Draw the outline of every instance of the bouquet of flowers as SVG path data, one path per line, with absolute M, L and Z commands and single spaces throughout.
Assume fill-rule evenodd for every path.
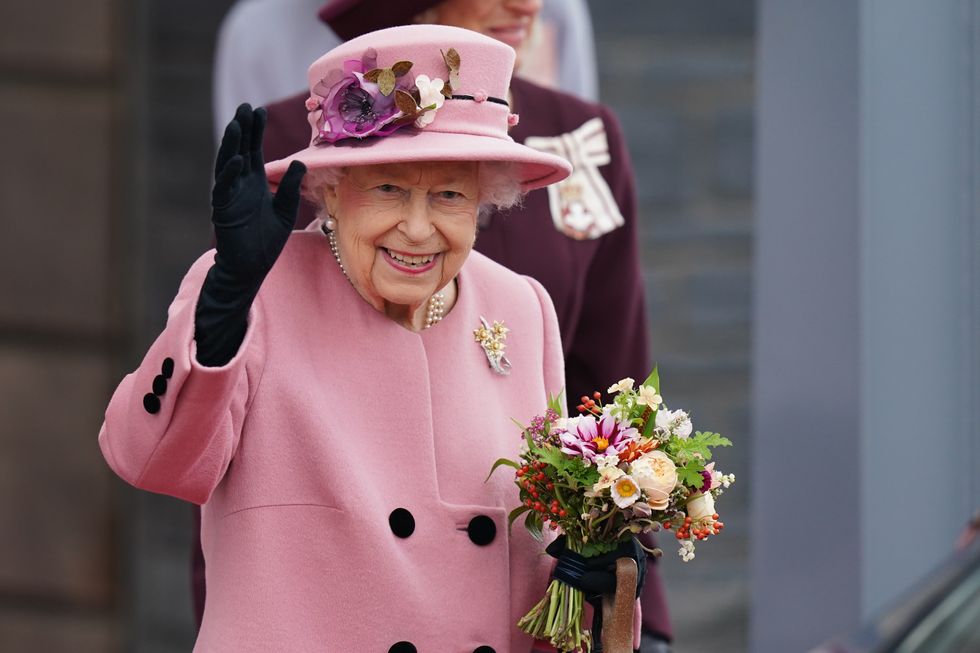
M 724 527 L 715 509 L 714 500 L 734 482 L 734 475 L 722 473 L 714 468 L 711 448 L 732 445 L 729 440 L 714 432 L 694 432 L 689 414 L 681 410 L 668 410 L 661 396 L 657 369 L 636 389 L 632 378 L 623 379 L 607 389 L 611 397 L 603 404 L 601 392 L 580 399 L 577 417 L 563 418 L 561 398 L 549 398 L 548 409 L 521 429 L 525 441 L 518 460 L 498 459 L 490 473 L 502 466 L 513 467 L 522 503 L 509 514 L 510 523 L 525 514 L 525 527 L 539 540 L 545 526 L 566 535 L 566 547 L 586 558 L 607 554 L 639 534 L 664 529 L 673 531 L 679 543 L 679 556 L 686 562 L 694 559 L 695 543 L 720 533 Z M 560 651 L 591 651 L 592 635 L 581 627 L 584 593 L 558 580 L 552 580 L 543 599 L 518 622 L 520 629 L 538 639 L 545 640 Z M 660 549 L 646 549 L 652 555 L 662 555 Z

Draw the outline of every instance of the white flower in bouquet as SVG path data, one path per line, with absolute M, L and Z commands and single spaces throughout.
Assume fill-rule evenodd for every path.
M 670 435 L 683 439 L 689 438 L 693 430 L 693 426 L 688 414 L 682 410 L 668 411 L 670 410 L 661 410 L 657 413 L 655 423 L 657 427 Z
M 610 455 L 599 455 L 595 456 L 594 461 L 597 467 L 600 471 L 604 468 L 609 467 L 616 467 L 619 463 L 619 457 L 615 453 Z
M 561 417 L 556 420 L 555 419 L 554 428 L 563 431 L 576 431 L 578 424 L 584 416 L 579 416 L 565 418 L 567 417 Z
M 641 491 L 635 480 L 628 475 L 624 475 L 615 480 L 611 489 L 612 499 L 619 508 L 624 509 L 637 502 L 641 495 Z
M 696 495 L 688 500 L 686 508 L 687 514 L 694 522 L 709 521 L 714 521 L 713 515 L 715 514 L 714 496 L 709 492 Z
M 640 387 L 637 394 L 636 403 L 642 405 L 655 409 L 663 403 L 663 399 L 654 386 L 645 385 Z
M 684 562 L 689 562 L 696 556 L 694 551 L 695 547 L 693 542 L 689 540 L 682 542 L 678 552 Z
M 645 454 L 631 464 L 630 472 L 645 493 L 647 501 L 653 510 L 663 510 L 668 507 L 670 495 L 676 486 L 678 481 L 676 466 L 666 453 L 658 449 Z
M 625 476 L 625 472 L 616 466 L 609 466 L 599 469 L 600 476 L 599 480 L 593 485 L 592 491 L 597 494 L 611 487 L 619 477 Z
M 626 421 L 630 419 L 631 406 L 628 401 L 620 400 L 617 396 L 617 401 L 603 406 L 602 411 L 603 416 L 608 415 L 619 421 Z M 621 397 L 625 397 L 627 395 L 620 395 Z
M 627 377 L 622 379 L 607 389 L 607 393 L 615 393 L 632 391 L 634 384 L 634 379 Z

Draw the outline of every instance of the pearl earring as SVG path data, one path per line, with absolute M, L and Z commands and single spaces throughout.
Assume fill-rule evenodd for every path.
M 330 231 L 334 231 L 337 225 L 334 217 L 328 214 L 323 223 L 324 228 Z

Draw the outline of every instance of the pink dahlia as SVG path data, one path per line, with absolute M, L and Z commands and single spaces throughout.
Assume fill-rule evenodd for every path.
M 594 416 L 587 416 L 569 419 L 566 426 L 567 431 L 559 435 L 563 445 L 562 451 L 569 455 L 580 456 L 590 461 L 594 460 L 597 455 L 607 456 L 621 453 L 629 443 L 635 440 L 639 435 L 637 430 L 618 421 L 613 416 L 606 414 L 597 422 Z

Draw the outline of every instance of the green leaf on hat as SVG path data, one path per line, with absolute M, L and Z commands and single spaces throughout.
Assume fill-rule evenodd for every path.
M 386 96 L 390 95 L 394 91 L 396 82 L 396 75 L 389 67 L 381 71 L 378 78 L 378 85 L 381 93 Z
M 414 116 L 418 109 L 418 104 L 411 94 L 400 89 L 395 91 L 395 101 L 396 105 L 401 112 L 407 116 L 410 115 Z
M 412 67 L 413 63 L 409 61 L 399 61 L 394 64 L 391 69 L 396 77 L 401 77 L 405 75 Z
M 459 54 L 454 48 L 450 48 L 447 52 L 442 53 L 445 62 L 450 71 L 459 71 L 461 62 Z
M 448 51 L 444 52 L 440 50 L 449 72 L 448 77 L 448 86 L 450 91 L 447 97 L 451 97 L 452 89 L 459 88 L 459 72 L 461 64 L 460 56 L 454 48 L 450 48 Z

